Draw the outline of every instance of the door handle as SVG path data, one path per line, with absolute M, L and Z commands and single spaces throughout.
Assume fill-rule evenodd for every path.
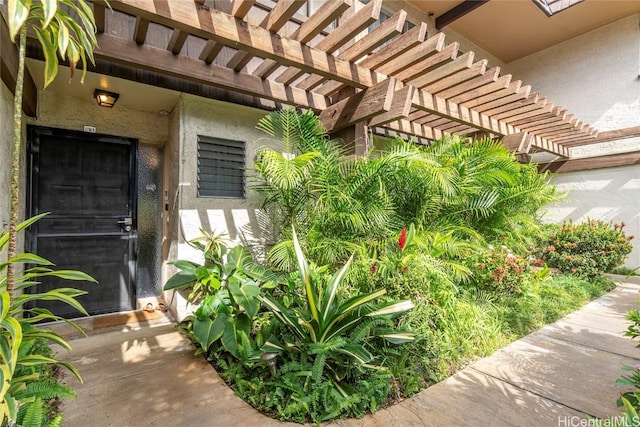
M 124 217 L 117 221 L 117 223 L 126 226 L 132 226 L 132 218 L 130 217 Z
M 124 217 L 117 221 L 117 223 L 121 225 L 123 230 L 126 232 L 130 232 L 131 231 L 133 222 L 131 217 Z

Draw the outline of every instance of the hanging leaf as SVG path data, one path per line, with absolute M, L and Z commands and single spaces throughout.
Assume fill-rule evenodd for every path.
M 8 0 L 8 23 L 11 41 L 15 43 L 17 34 L 19 33 L 22 27 L 27 21 L 31 4 L 31 0 Z
M 45 58 L 44 79 L 44 88 L 46 88 L 56 77 L 58 70 L 58 64 L 57 49 L 55 43 L 50 40 L 49 35 L 50 33 L 46 33 L 38 27 L 34 27 L 36 35 L 42 47 Z
M 42 23 L 42 29 L 46 28 L 50 23 L 56 13 L 58 1 L 56 0 L 40 0 L 42 4 L 44 19 Z

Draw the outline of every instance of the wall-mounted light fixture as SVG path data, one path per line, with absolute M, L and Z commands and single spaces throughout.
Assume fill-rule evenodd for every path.
M 107 107 L 112 108 L 118 99 L 120 94 L 111 92 L 100 89 L 94 89 L 94 96 L 99 106 Z

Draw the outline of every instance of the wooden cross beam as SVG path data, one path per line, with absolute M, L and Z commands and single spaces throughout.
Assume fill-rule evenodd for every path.
M 134 42 L 103 33 L 97 35 L 98 47 L 95 51 L 95 57 L 123 64 L 136 68 L 141 68 L 181 78 L 190 81 L 222 88 L 283 103 L 312 109 L 316 111 L 325 110 L 329 105 L 327 98 L 317 94 L 256 77 L 245 73 L 239 73 L 225 67 L 213 64 L 208 65 L 202 61 L 182 56 L 176 56 L 164 49 L 155 48 L 147 45 L 139 46 Z
M 254 55 L 275 60 L 284 65 L 294 66 L 305 72 L 316 74 L 359 88 L 368 88 L 380 81 L 384 80 L 385 76 L 356 64 L 339 59 L 324 51 L 310 47 L 297 41 L 282 37 L 267 30 L 247 23 L 232 16 L 216 10 L 199 9 L 194 2 L 179 1 L 171 2 L 157 2 L 153 0 L 119 0 L 111 5 L 114 9 L 158 23 L 202 38 L 215 40 L 223 44 L 230 45 Z
M 329 133 L 335 132 L 362 121 L 368 120 L 383 113 L 390 111 L 391 109 L 396 83 L 396 79 L 390 78 L 380 83 L 332 105 L 321 112 L 319 117 L 322 124 Z

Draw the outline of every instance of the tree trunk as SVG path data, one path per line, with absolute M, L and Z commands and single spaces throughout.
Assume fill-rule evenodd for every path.
M 27 25 L 24 25 L 20 31 L 19 46 L 19 61 L 14 98 L 13 142 L 13 150 L 11 172 L 10 205 L 9 235 L 7 259 L 11 259 L 16 255 L 18 215 L 19 209 L 19 190 L 20 168 L 20 161 L 22 149 L 22 105 L 24 74 L 26 51 Z M 7 287 L 10 297 L 13 297 L 15 282 L 15 263 L 9 263 L 7 267 Z

